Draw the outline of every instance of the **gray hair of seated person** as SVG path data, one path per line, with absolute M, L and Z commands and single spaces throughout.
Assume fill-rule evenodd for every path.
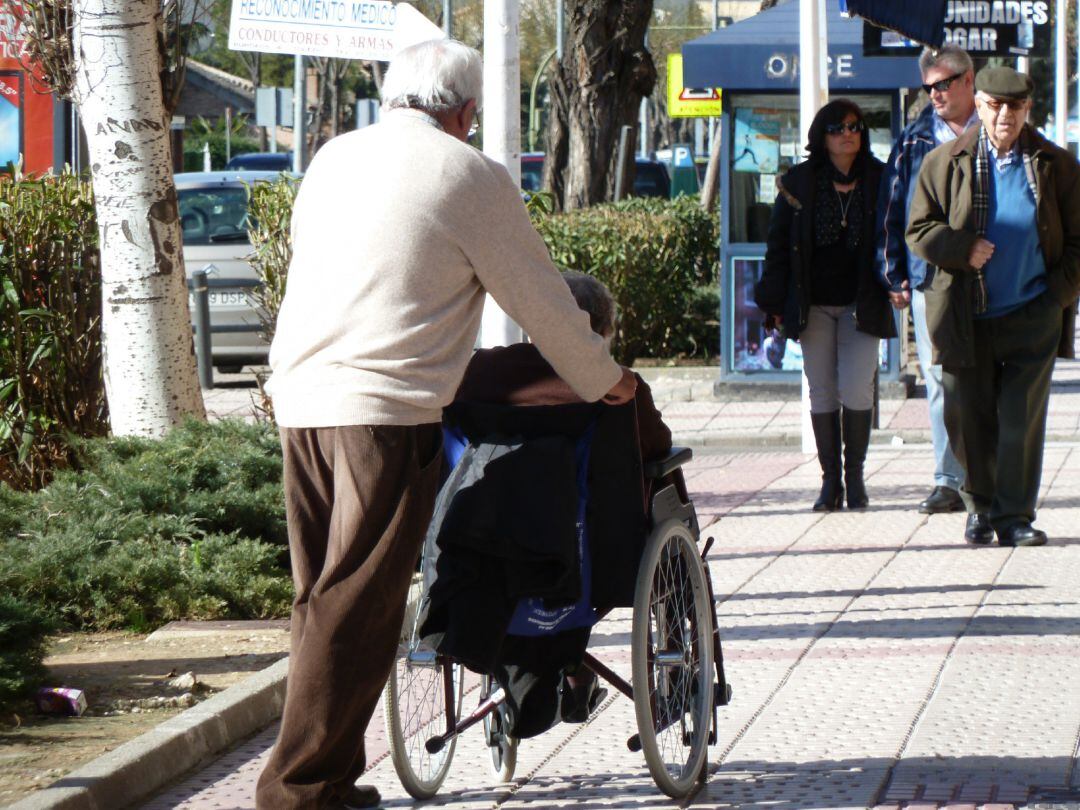
M 385 74 L 382 85 L 382 110 L 387 111 L 399 108 L 415 109 L 432 114 L 442 113 L 461 108 L 470 100 L 475 100 L 478 108 L 482 106 L 483 60 L 478 51 L 456 40 L 442 39 L 423 42 L 404 49 L 393 58 Z
M 579 307 L 589 315 L 592 330 L 604 338 L 614 334 L 617 310 L 615 302 L 608 288 L 596 278 L 577 271 L 565 270 L 562 275 Z

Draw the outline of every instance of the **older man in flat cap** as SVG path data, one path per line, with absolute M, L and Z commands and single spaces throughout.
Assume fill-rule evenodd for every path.
M 976 77 L 976 107 L 982 125 L 931 152 L 925 159 L 911 207 L 907 236 L 908 246 L 936 269 L 926 293 L 926 313 L 937 361 L 942 364 L 946 425 L 951 445 L 967 474 L 962 493 L 968 513 L 965 540 L 986 545 L 995 535 L 1002 546 L 1043 546 L 1047 534 L 1033 527 L 1040 480 L 1051 375 L 1056 356 L 1072 357 L 1077 296 L 1080 292 L 1080 167 L 1075 158 L 1026 125 L 1032 87 L 1031 78 L 1007 67 L 985 68 Z

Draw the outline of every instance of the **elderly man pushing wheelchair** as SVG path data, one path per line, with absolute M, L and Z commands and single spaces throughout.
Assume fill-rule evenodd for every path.
M 481 101 L 482 65 L 480 53 L 456 41 L 438 40 L 406 48 L 390 63 L 382 88 L 384 117 L 379 124 L 332 139 L 315 157 L 297 194 L 292 221 L 293 258 L 270 356 L 270 391 L 281 433 L 288 532 L 294 584 L 288 688 L 279 737 L 256 789 L 259 809 L 373 807 L 380 799 L 377 789 L 354 785 L 365 768 L 364 733 L 394 660 L 410 582 L 440 481 L 442 408 L 452 401 L 476 340 L 486 291 L 526 330 L 545 358 L 583 400 L 622 404 L 635 396 L 634 374 L 616 364 L 556 270 L 507 170 L 466 143 Z

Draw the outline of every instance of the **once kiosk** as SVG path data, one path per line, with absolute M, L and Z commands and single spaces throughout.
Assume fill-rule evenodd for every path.
M 776 7 L 683 45 L 684 82 L 687 87 L 718 87 L 723 89 L 721 164 L 721 382 L 798 382 L 802 351 L 796 342 L 780 343 L 777 334 L 765 333 L 763 313 L 753 303 L 753 287 L 762 270 L 768 224 L 776 192 L 776 179 L 804 156 L 803 144 L 799 143 L 798 34 L 799 3 L 792 2 Z M 872 152 L 884 162 L 902 126 L 902 100 L 907 87 L 919 85 L 918 59 L 910 57 L 863 57 L 863 20 L 843 17 L 831 2 L 827 20 L 829 84 L 831 95 L 849 97 L 865 111 Z M 882 342 L 881 380 L 895 380 L 899 378 L 900 342 L 895 339 Z

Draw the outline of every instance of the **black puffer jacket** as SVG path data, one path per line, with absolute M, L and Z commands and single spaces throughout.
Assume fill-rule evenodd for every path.
M 812 255 L 814 247 L 814 197 L 816 164 L 808 161 L 791 168 L 777 184 L 779 189 L 770 222 L 764 271 L 755 288 L 755 302 L 762 311 L 771 316 L 782 316 L 785 335 L 795 340 L 806 324 L 810 305 Z M 876 204 L 883 163 L 869 156 L 861 183 L 864 208 L 863 234 L 859 244 L 858 267 L 858 287 L 855 312 L 858 331 L 882 338 L 895 337 L 897 333 L 893 314 L 887 293 L 874 276 L 874 260 Z

